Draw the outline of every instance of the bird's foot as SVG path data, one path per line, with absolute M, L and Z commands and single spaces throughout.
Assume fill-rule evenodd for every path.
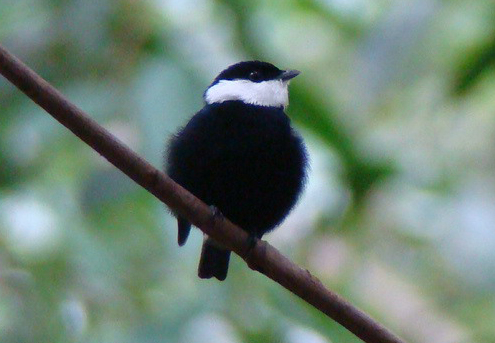
M 249 233 L 247 240 L 246 256 L 252 255 L 251 254 L 257 243 L 259 238 L 255 234 L 251 233 Z
M 212 205 L 210 205 L 211 216 L 214 223 L 217 220 L 222 220 L 225 218 L 223 214 L 216 206 Z

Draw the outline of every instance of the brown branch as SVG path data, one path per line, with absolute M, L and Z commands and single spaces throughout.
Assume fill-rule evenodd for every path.
M 184 217 L 207 234 L 242 257 L 252 269 L 264 274 L 327 315 L 345 327 L 365 342 L 376 343 L 399 343 L 404 342 L 379 323 L 335 293 L 325 288 L 321 282 L 307 271 L 296 265 L 265 241 L 261 241 L 247 254 L 249 243 L 247 234 L 228 220 L 215 219 L 208 206 L 173 181 L 169 177 L 152 166 L 69 101 L 58 91 L 0 45 L 0 73 L 35 102 L 111 163 L 177 213 Z

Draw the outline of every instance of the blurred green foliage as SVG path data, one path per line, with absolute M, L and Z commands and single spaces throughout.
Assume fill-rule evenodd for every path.
M 294 213 L 267 239 L 334 289 L 411 342 L 492 342 L 495 335 L 495 229 L 495 40 L 495 3 L 489 1 L 464 2 L 453 0 L 374 1 L 352 0 L 231 1 L 219 0 L 100 0 L 2 0 L 0 11 L 0 42 L 59 89 L 72 101 L 158 167 L 162 164 L 165 142 L 171 134 L 202 106 L 201 94 L 217 73 L 238 60 L 259 59 L 304 71 L 291 85 L 291 105 L 287 111 L 308 142 L 312 167 L 306 191 Z M 184 248 L 177 248 L 175 223 L 163 205 L 118 172 L 4 80 L 0 78 L 0 342 L 283 342 L 292 343 L 359 342 L 346 330 L 234 258 L 226 282 L 198 280 L 195 273 L 202 238 L 196 231 Z
M 457 94 L 462 94 L 472 89 L 480 80 L 485 74 L 490 72 L 490 69 L 495 69 L 495 35 L 493 32 L 489 40 L 472 49 L 473 51 L 467 53 L 467 57 L 460 61 L 462 63 L 458 70 L 457 80 L 454 85 L 454 89 Z

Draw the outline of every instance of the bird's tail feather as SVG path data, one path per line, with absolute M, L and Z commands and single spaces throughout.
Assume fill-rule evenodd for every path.
M 180 217 L 178 217 L 178 244 L 179 246 L 183 246 L 186 242 L 190 232 L 191 228 L 191 224 L 186 220 Z
M 206 279 L 214 277 L 221 281 L 225 280 L 227 275 L 230 256 L 231 252 L 221 247 L 211 239 L 207 238 L 203 243 L 199 265 L 198 270 L 198 276 L 201 278 Z

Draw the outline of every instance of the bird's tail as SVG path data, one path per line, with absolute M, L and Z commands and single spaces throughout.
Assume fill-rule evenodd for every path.
M 191 224 L 186 220 L 180 217 L 178 217 L 178 244 L 179 246 L 183 246 L 186 242 L 190 232 L 191 228 Z
M 231 252 L 221 247 L 218 243 L 214 242 L 211 238 L 206 238 L 203 243 L 199 265 L 198 270 L 198 276 L 201 278 L 206 279 L 214 277 L 221 281 L 225 280 L 227 275 L 230 256 Z

